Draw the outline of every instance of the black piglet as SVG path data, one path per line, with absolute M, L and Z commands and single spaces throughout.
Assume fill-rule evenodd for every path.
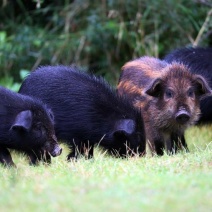
M 73 158 L 77 158 L 78 154 L 85 155 L 90 159 L 93 155 L 93 149 L 96 144 L 104 148 L 114 155 L 124 157 L 128 155 L 131 156 L 138 153 L 140 155 L 145 154 L 145 135 L 142 117 L 138 111 L 123 97 L 120 97 L 102 78 L 98 78 L 93 75 L 87 74 L 80 71 L 75 67 L 59 66 L 44 66 L 31 73 L 25 80 L 22 85 L 19 92 L 25 94 L 41 99 L 44 102 L 52 109 L 55 117 L 55 126 L 56 136 L 61 140 L 68 144 L 72 150 L 68 156 L 68 159 Z
M 53 116 L 48 108 L 39 100 L 20 94 L 11 91 L 5 88 L 0 87 L 0 100 L 1 98 L 0 107 L 0 163 L 10 166 L 14 165 L 12 158 L 8 149 L 12 149 L 16 150 L 21 151 L 28 155 L 30 160 L 30 164 L 36 164 L 39 160 L 43 160 L 46 162 L 50 162 L 51 159 L 50 154 L 54 157 L 60 155 L 62 150 L 59 146 L 56 138 L 54 129 Z

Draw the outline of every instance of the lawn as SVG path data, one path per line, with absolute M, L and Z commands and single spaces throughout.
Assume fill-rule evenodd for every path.
M 65 158 L 68 151 L 64 145 L 64 152 L 60 157 L 54 158 L 50 166 L 43 164 L 35 167 L 27 165 L 27 160 L 23 155 L 12 153 L 17 168 L 5 168 L 0 165 L 0 211 L 78 211 L 134 211 L 205 211 L 212 211 L 212 125 L 209 126 L 194 127 L 187 131 L 186 136 L 190 150 L 189 153 L 182 152 L 174 156 L 165 155 L 161 157 L 152 156 L 148 155 L 143 158 L 115 159 L 106 155 L 102 152 L 98 150 L 95 151 L 95 159 L 90 160 L 86 160 L 82 158 L 76 162 L 66 162 Z

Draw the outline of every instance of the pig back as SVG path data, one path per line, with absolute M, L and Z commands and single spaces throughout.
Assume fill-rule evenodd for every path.
M 145 105 L 153 98 L 145 93 L 146 90 L 155 79 L 160 77 L 164 72 L 164 69 L 167 65 L 167 63 L 158 59 L 151 57 L 145 56 L 132 61 L 127 62 L 122 68 L 122 72 L 120 76 L 119 82 L 117 88 L 118 93 L 125 96 L 133 103 L 135 107 L 140 108 L 145 108 Z

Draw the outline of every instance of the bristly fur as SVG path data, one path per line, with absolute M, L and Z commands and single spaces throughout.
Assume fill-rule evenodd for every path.
M 38 99 L 34 98 L 11 91 L 9 89 L 2 87 L 0 87 L 0 99 L 2 100 L 0 104 L 0 112 L 1 122 L 0 126 L 7 130 L 3 130 L 3 131 L 0 136 L 0 141 L 4 139 L 1 139 L 1 136 L 9 137 L 5 135 L 9 134 L 8 133 L 8 129 L 11 127 L 11 122 L 14 121 L 16 115 L 20 112 L 24 110 L 30 110 L 33 112 L 35 120 L 36 119 L 40 119 L 41 116 L 45 126 L 49 129 L 53 128 L 54 123 L 53 118 L 54 117 L 50 117 L 50 112 L 49 114 L 50 109 Z
M 183 48 L 177 49 L 171 52 L 167 55 L 165 56 L 164 60 L 169 63 L 171 63 L 174 61 L 182 63 L 188 66 L 189 67 L 189 71 L 194 74 L 198 74 L 202 76 L 208 81 L 209 85 L 212 90 L 212 48 L 192 47 L 188 47 L 190 48 Z M 212 123 L 212 96 L 208 96 L 200 101 L 201 116 L 198 122 L 200 124 L 208 124 Z
M 55 128 L 57 137 L 68 144 L 73 151 L 73 152 L 69 154 L 68 159 L 77 156 L 76 150 L 81 154 L 85 154 L 84 149 L 90 145 L 89 157 L 92 157 L 93 153 L 93 146 L 100 143 L 100 146 L 112 152 L 117 151 L 121 156 L 126 155 L 126 148 L 124 143 L 128 140 L 129 147 L 134 151 L 138 149 L 141 155 L 145 153 L 145 135 L 143 127 L 143 122 L 141 115 L 137 116 L 138 112 L 124 97 L 120 97 L 115 91 L 103 78 L 90 74 L 85 73 L 81 71 L 75 66 L 44 66 L 39 68 L 26 78 L 21 87 L 20 92 L 32 96 L 39 98 L 47 104 L 53 111 L 55 118 Z M 135 125 L 135 129 L 132 135 L 123 136 L 122 139 L 115 139 L 114 136 L 116 123 L 120 120 L 132 120 Z M 139 139 L 137 133 L 142 133 Z M 124 137 L 126 140 L 122 141 Z M 75 149 L 76 146 L 78 150 Z
M 23 151 L 24 153 L 28 154 L 32 164 L 36 163 L 39 156 L 34 154 L 40 154 L 41 149 L 44 149 L 45 145 L 52 146 L 53 149 L 56 144 L 51 144 L 52 137 L 56 135 L 54 135 L 54 127 L 53 118 L 49 109 L 39 100 L 31 97 L 16 93 L 7 89 L 3 87 L 0 87 L 0 97 L 1 101 L 0 106 L 0 117 L 1 121 L 0 124 L 0 154 L 5 155 L 6 151 L 9 159 L 8 163 L 13 164 L 12 159 L 7 149 L 8 148 L 14 149 L 19 151 Z M 28 111 L 28 110 L 32 112 L 32 125 L 28 132 L 21 131 L 21 128 L 18 132 L 18 134 L 12 134 L 13 132 L 11 128 L 18 114 L 24 111 Z M 42 123 L 42 125 L 45 129 L 46 135 L 46 139 L 43 134 L 41 137 L 35 137 L 35 133 L 34 133 L 37 128 L 37 124 L 41 125 L 39 124 Z M 0 161 L 8 166 L 7 161 L 4 156 L 0 157 Z
M 136 108 L 140 108 L 142 112 L 144 119 L 147 137 L 150 142 L 150 146 L 153 152 L 155 152 L 159 155 L 163 155 L 163 149 L 166 148 L 170 154 L 182 148 L 178 140 L 183 140 L 182 147 L 188 150 L 184 137 L 184 132 L 186 128 L 194 124 L 198 119 L 200 114 L 199 103 L 199 99 L 202 95 L 210 92 L 207 82 L 202 78 L 189 72 L 188 67 L 182 63 L 174 62 L 170 64 L 155 58 L 145 56 L 132 61 L 128 62 L 123 66 L 117 90 L 120 95 L 126 95 Z M 183 111 L 184 116 L 189 116 L 189 121 L 180 124 L 176 117 Z M 165 96 L 167 92 L 171 93 L 169 98 Z M 192 93 L 193 96 L 188 96 L 188 93 Z

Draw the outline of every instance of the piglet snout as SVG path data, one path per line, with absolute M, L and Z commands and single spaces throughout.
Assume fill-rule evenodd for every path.
M 59 156 L 62 152 L 62 148 L 58 145 L 54 146 L 56 147 L 49 153 L 54 157 Z
M 175 117 L 176 121 L 180 124 L 184 124 L 188 122 L 190 118 L 190 114 L 185 110 L 184 109 L 179 111 L 178 111 Z

